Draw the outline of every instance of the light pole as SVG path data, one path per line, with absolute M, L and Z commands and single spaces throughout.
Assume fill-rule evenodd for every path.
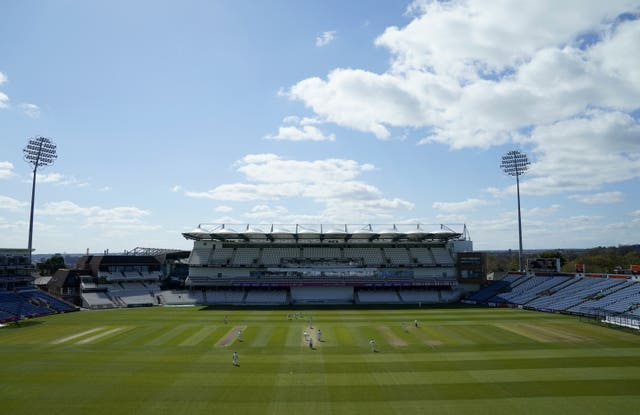
M 519 176 L 526 173 L 527 170 L 530 163 L 527 158 L 526 154 L 514 150 L 506 153 L 502 158 L 501 167 L 504 172 L 511 176 L 515 176 L 517 185 L 517 195 L 518 217 L 519 245 L 519 271 L 523 272 L 523 259 L 522 236 L 520 201 L 519 180 Z
M 56 150 L 56 146 L 49 138 L 43 137 L 34 137 L 29 140 L 28 144 L 24 147 L 23 152 L 24 159 L 33 166 L 33 176 L 30 213 L 29 231 L 28 244 L 29 266 L 32 266 L 32 240 L 33 228 L 34 206 L 36 176 L 38 168 L 52 165 L 57 157 Z

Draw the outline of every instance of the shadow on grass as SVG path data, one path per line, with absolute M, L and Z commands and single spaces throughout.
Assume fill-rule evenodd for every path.
M 22 321 L 17 321 L 8 323 L 4 323 L 7 324 L 2 328 L 9 329 L 15 329 L 26 328 L 43 324 L 43 322 L 42 321 L 32 320 L 20 320 Z

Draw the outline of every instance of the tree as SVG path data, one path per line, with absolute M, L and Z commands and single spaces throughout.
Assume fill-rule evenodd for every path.
M 56 254 L 44 261 L 37 264 L 38 269 L 41 276 L 50 276 L 54 275 L 57 270 L 66 267 L 63 255 Z
M 615 273 L 616 267 L 621 266 L 623 270 L 627 270 L 631 264 L 640 265 L 640 245 L 632 245 L 612 247 L 605 247 L 601 246 L 588 249 L 583 249 L 549 250 L 531 254 L 530 256 L 536 258 L 559 258 L 561 263 L 561 268 L 563 272 L 575 272 L 575 264 L 585 264 L 587 273 Z M 510 250 L 506 251 L 495 251 L 487 253 L 488 272 L 501 271 L 514 271 L 518 269 L 517 256 Z
M 541 258 L 559 258 L 560 260 L 560 266 L 562 267 L 566 263 L 566 259 L 561 251 L 544 251 L 538 256 Z

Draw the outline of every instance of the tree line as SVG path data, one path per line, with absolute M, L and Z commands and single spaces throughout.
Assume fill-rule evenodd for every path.
M 640 245 L 623 245 L 615 247 L 596 247 L 588 249 L 574 249 L 530 251 L 525 253 L 525 258 L 560 258 L 561 272 L 575 272 L 576 264 L 584 264 L 586 273 L 621 273 L 629 270 L 630 265 L 640 265 Z M 488 272 L 518 271 L 518 253 L 515 249 L 508 251 L 495 251 L 487 252 L 487 266 Z

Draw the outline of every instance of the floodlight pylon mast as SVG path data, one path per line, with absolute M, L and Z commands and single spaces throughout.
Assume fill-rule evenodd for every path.
M 518 222 L 519 244 L 519 270 L 521 273 L 524 269 L 523 262 L 522 225 L 521 218 L 520 189 L 519 191 L 519 176 L 526 173 L 530 163 L 525 153 L 514 150 L 506 153 L 502 158 L 501 167 L 504 172 L 511 176 L 516 176 L 517 194 L 517 206 Z
M 56 145 L 48 138 L 39 136 L 30 139 L 27 145 L 24 147 L 23 152 L 24 159 L 33 166 L 33 175 L 31 196 L 30 217 L 28 243 L 28 249 L 29 267 L 32 263 L 32 244 L 33 228 L 34 210 L 35 190 L 37 173 L 38 167 L 44 167 L 53 164 L 57 157 L 56 150 Z

